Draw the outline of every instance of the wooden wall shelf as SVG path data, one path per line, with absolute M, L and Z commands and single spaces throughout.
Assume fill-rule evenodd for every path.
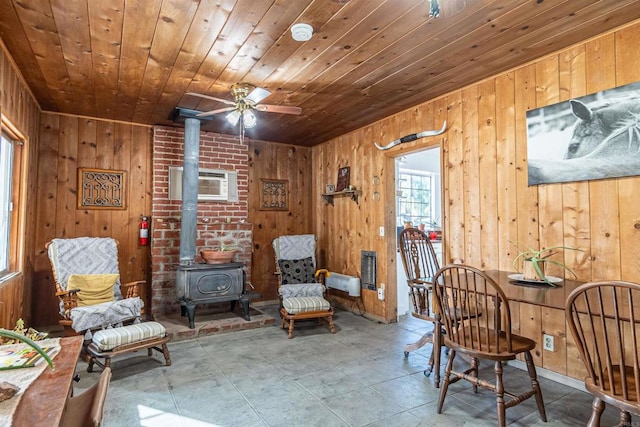
M 344 190 L 339 192 L 327 193 L 323 193 L 322 196 L 328 204 L 334 205 L 334 197 L 348 197 L 354 201 L 358 204 L 358 198 L 362 193 L 362 191 L 353 189 L 354 190 Z

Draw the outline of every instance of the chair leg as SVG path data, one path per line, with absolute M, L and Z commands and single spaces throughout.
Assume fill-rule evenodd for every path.
M 592 403 L 592 413 L 590 418 L 587 423 L 587 427 L 600 427 L 600 419 L 603 412 L 605 408 L 605 403 L 600 399 L 596 397 Z
M 442 340 L 442 328 L 439 322 L 435 322 L 434 328 L 433 339 L 433 351 L 432 349 L 433 365 L 435 370 L 434 375 L 434 384 L 436 388 L 440 388 L 440 371 Z
M 479 366 L 479 362 L 478 358 L 473 357 L 471 363 L 471 373 L 473 377 L 477 379 L 478 377 Z M 477 393 L 477 381 L 473 381 L 473 389 L 474 393 Z
M 408 357 L 409 353 L 419 349 L 425 345 L 434 341 L 432 332 L 426 332 L 420 339 L 414 343 L 406 344 L 404 348 L 404 357 Z
M 496 384 L 495 389 L 497 410 L 498 424 L 499 427 L 506 427 L 506 416 L 505 412 L 506 408 L 504 398 L 503 368 L 501 361 L 496 361 L 495 364 Z
M 530 377 L 532 386 L 535 392 L 535 396 L 537 405 L 540 415 L 542 421 L 545 422 L 547 421 L 546 413 L 542 393 L 541 388 L 537 379 L 537 374 L 534 362 L 531 353 L 527 351 L 525 353 L 525 357 L 527 368 L 528 373 Z
M 423 372 L 424 376 L 428 377 L 431 373 L 432 372 L 434 367 L 435 347 L 436 347 L 434 342 L 432 353 L 431 353 L 427 367 Z M 440 384 L 436 384 L 436 388 L 438 388 Z
M 450 350 L 447 363 L 445 369 L 445 371 L 439 398 L 437 413 L 441 415 L 444 402 L 448 388 L 450 380 L 450 375 L 453 365 L 453 363 L 456 353 L 454 350 Z

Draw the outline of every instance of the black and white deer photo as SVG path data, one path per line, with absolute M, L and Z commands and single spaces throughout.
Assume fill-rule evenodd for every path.
M 640 82 L 528 111 L 527 119 L 528 184 L 532 185 L 611 178 L 640 175 Z

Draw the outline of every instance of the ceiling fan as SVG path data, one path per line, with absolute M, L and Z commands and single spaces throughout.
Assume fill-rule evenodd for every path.
M 272 93 L 268 90 L 243 82 L 234 84 L 231 88 L 231 91 L 234 101 L 197 93 L 190 92 L 186 94 L 220 102 L 231 106 L 200 113 L 195 116 L 202 117 L 225 112 L 229 112 L 225 117 L 228 122 L 235 126 L 241 119 L 243 128 L 249 128 L 254 127 L 258 122 L 253 110 L 264 112 L 271 112 L 297 115 L 301 114 L 302 109 L 298 107 L 261 104 L 259 103 Z

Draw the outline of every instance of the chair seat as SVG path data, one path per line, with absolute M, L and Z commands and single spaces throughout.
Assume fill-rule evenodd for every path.
M 330 303 L 325 298 L 314 296 L 309 296 L 305 297 L 294 297 L 283 299 L 283 306 L 287 313 L 292 314 L 317 311 L 327 311 L 331 309 Z
M 93 334 L 92 343 L 101 351 L 107 351 L 119 346 L 153 338 L 163 338 L 166 334 L 166 329 L 162 324 L 152 321 L 115 328 L 107 329 L 99 331 Z
M 635 389 L 634 374 L 634 368 L 631 366 L 626 366 L 625 368 L 628 399 L 624 399 L 622 373 L 619 365 L 612 365 L 613 376 L 612 380 L 615 388 L 615 390 L 612 389 L 607 368 L 603 370 L 603 379 L 599 382 L 603 383 L 600 385 L 596 385 L 591 377 L 587 377 L 585 380 L 585 386 L 589 392 L 593 394 L 598 392 L 600 388 L 606 391 L 613 396 L 621 400 L 625 400 L 630 403 L 637 404 L 638 398 L 638 390 Z
M 508 341 L 506 335 L 503 331 L 499 331 L 499 348 L 496 348 L 495 341 L 495 331 L 492 329 L 464 326 L 461 331 L 460 339 L 470 343 L 472 342 L 472 334 L 475 345 L 475 351 L 465 348 L 461 348 L 456 343 L 450 342 L 445 334 L 444 338 L 445 344 L 448 347 L 473 356 L 479 355 L 486 359 L 495 360 L 511 360 L 515 359 L 516 355 L 524 352 L 533 350 L 536 346 L 536 342 L 528 338 L 513 334 L 511 336 L 511 352 L 508 348 Z

